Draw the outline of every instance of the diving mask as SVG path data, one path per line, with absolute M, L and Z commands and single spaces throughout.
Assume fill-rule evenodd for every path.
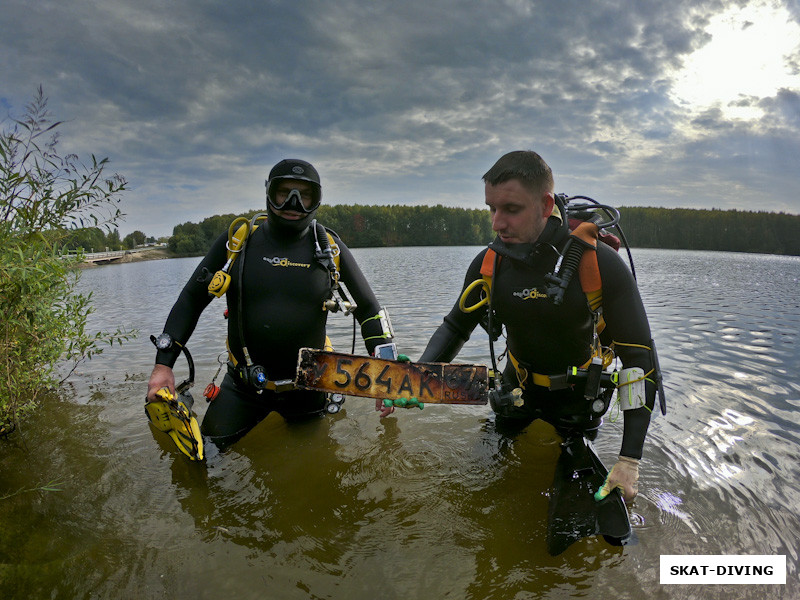
M 283 196 L 286 190 L 275 190 L 276 186 L 272 186 L 272 188 L 267 196 L 268 204 L 275 210 L 284 210 L 307 214 L 311 213 L 319 207 L 321 200 L 321 195 L 316 190 L 312 189 L 304 191 L 294 188 L 289 190 L 282 202 L 278 202 L 279 197 Z

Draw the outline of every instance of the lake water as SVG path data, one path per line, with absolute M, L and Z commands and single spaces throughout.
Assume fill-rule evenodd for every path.
M 97 267 L 82 273 L 81 289 L 94 291 L 93 329 L 136 328 L 140 338 L 81 365 L 59 397 L 47 398 L 42 409 L 10 440 L 0 442 L 0 496 L 57 481 L 60 492 L 22 492 L 0 502 L 0 598 L 524 599 L 529 598 L 797 598 L 800 489 L 800 303 L 800 258 L 684 251 L 635 250 L 636 268 L 664 372 L 670 412 L 653 420 L 641 464 L 640 493 L 630 511 L 638 543 L 615 549 L 598 538 L 582 540 L 557 557 L 548 556 L 545 546 L 547 501 L 558 445 L 545 427 L 534 427 L 513 440 L 496 433 L 489 406 L 428 406 L 379 421 L 370 400 L 349 398 L 339 414 L 295 427 L 271 416 L 227 452 L 201 464 L 190 463 L 147 425 L 142 404 L 154 354 L 148 335 L 160 332 L 170 307 L 199 259 L 178 259 Z M 467 266 L 479 248 L 355 249 L 356 258 L 391 315 L 401 351 L 416 359 L 456 297 Z M 787 585 L 688 586 L 659 584 L 659 557 L 666 554 L 787 555 Z M 201 418 L 206 406 L 201 393 L 218 368 L 217 355 L 224 350 L 224 302 L 215 301 L 205 312 L 189 345 L 197 365 L 196 407 Z M 608 420 L 594 446 L 609 467 L 614 462 L 621 441 L 621 423 Z M 337 349 L 350 351 L 352 320 L 333 314 L 329 331 Z M 457 360 L 488 363 L 487 337 L 478 329 Z M 177 363 L 177 377 L 186 376 L 185 362 Z

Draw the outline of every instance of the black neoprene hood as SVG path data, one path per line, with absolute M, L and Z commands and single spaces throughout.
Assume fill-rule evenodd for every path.
M 269 173 L 268 183 L 275 179 L 292 179 L 305 180 L 313 183 L 321 187 L 321 183 L 319 175 L 316 169 L 308 162 L 298 159 L 284 159 L 275 165 Z
M 316 169 L 309 162 L 299 159 L 284 159 L 275 165 L 270 172 L 266 183 L 268 202 L 274 198 L 274 188 L 278 181 L 284 179 L 300 180 L 308 182 L 312 184 L 314 196 L 313 204 L 315 209 L 322 200 L 322 192 L 320 178 Z

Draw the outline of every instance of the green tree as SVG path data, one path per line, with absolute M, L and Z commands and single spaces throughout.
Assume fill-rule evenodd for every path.
M 121 250 L 123 246 L 118 229 L 112 229 L 105 237 L 105 247 L 110 251 L 117 250 Z
M 0 332 L 0 428 L 8 428 L 34 407 L 41 393 L 56 386 L 63 380 L 59 366 L 66 365 L 68 377 L 79 363 L 101 352 L 103 344 L 119 342 L 132 336 L 134 332 L 90 333 L 86 331 L 87 316 L 92 312 L 91 295 L 75 292 L 80 272 L 74 268 L 79 258 L 61 258 L 60 249 L 71 233 L 88 226 L 110 228 L 122 215 L 117 205 L 127 182 L 118 175 L 102 177 L 108 159 L 97 160 L 93 155 L 88 164 L 81 163 L 76 155 L 59 155 L 57 129 L 59 122 L 50 123 L 46 100 L 40 88 L 22 118 L 4 122 L 0 142 L 0 312 L 3 316 Z
M 143 232 L 136 230 L 130 234 L 126 235 L 122 242 L 123 246 L 127 249 L 132 249 L 137 246 L 145 244 L 147 240 L 147 236 Z
M 677 209 L 633 207 L 620 207 L 621 225 L 631 246 L 653 248 L 725 251 L 800 255 L 800 215 L 777 213 L 711 209 Z
M 62 230 L 64 248 L 68 250 L 79 250 L 85 253 L 103 251 L 106 245 L 106 237 L 102 229 L 98 227 L 88 227 L 72 230 Z

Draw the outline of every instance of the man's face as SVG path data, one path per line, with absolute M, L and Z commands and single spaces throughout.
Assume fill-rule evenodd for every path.
M 554 196 L 549 192 L 538 196 L 522 185 L 519 180 L 512 179 L 494 186 L 487 183 L 485 187 L 485 202 L 491 213 L 493 229 L 504 243 L 531 243 L 536 241 L 542 232 L 553 209 L 554 203 Z
M 282 179 L 276 185 L 274 193 L 275 198 L 273 200 L 275 205 L 282 206 L 287 200 L 289 195 L 292 190 L 297 190 L 300 194 L 301 201 L 304 207 L 308 210 L 312 208 L 314 203 L 314 186 L 309 182 L 302 180 Z M 278 209 L 273 206 L 273 210 L 280 216 L 289 220 L 299 220 L 307 215 L 299 211 Z

